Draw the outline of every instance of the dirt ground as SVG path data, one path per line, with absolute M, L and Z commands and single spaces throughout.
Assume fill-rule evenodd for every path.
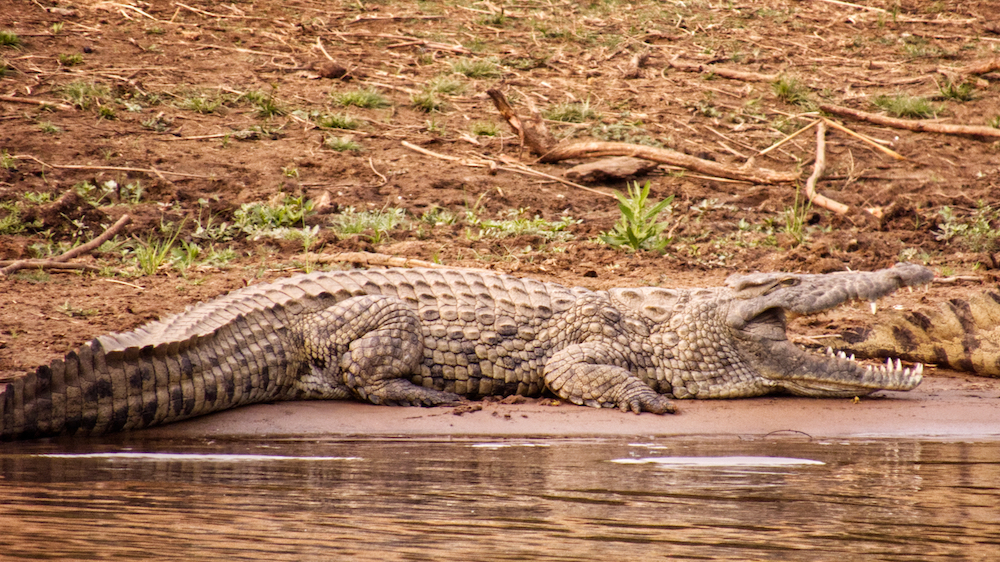
M 223 2 L 0 0 L 0 216 L 0 260 L 47 259 L 94 238 L 127 213 L 133 222 L 98 251 L 71 261 L 98 269 L 90 272 L 23 269 L 0 280 L 0 373 L 13 376 L 50 360 L 101 333 L 128 329 L 238 287 L 320 267 L 314 255 L 363 250 L 598 288 L 626 285 L 711 286 L 733 273 L 764 271 L 824 272 L 885 267 L 903 259 L 928 264 L 941 277 L 961 276 L 963 280 L 889 298 L 887 306 L 917 307 L 996 286 L 1000 262 L 1000 144 L 998 138 L 915 132 L 833 116 L 834 120 L 906 157 L 900 161 L 837 129 L 827 133 L 827 169 L 817 191 L 850 207 L 845 215 L 803 204 L 802 188 L 813 167 L 816 149 L 813 129 L 764 154 L 760 153 L 814 120 L 817 104 L 832 104 L 883 114 L 876 101 L 913 95 L 928 99 L 936 123 L 1000 127 L 1000 71 L 969 73 L 961 69 L 1000 58 L 999 2 L 865 1 L 865 7 L 830 1 L 659 2 L 520 0 L 512 3 L 467 0 L 423 2 L 270 0 Z M 624 180 L 589 183 L 594 193 L 524 171 L 533 170 L 561 178 L 576 161 L 541 165 L 524 149 L 484 92 L 499 88 L 524 115 L 529 100 L 548 117 L 547 128 L 566 141 L 596 139 L 648 143 L 727 165 L 799 173 L 798 183 L 764 184 L 725 180 L 662 166 L 637 180 L 652 183 L 651 198 L 674 197 L 665 232 L 673 237 L 663 253 L 612 247 L 598 240 L 620 217 L 612 191 L 627 188 Z M 234 229 L 241 207 L 283 208 L 308 200 L 312 211 L 281 230 Z M 860 305 L 799 322 L 802 333 L 828 333 L 872 319 Z M 402 224 L 350 234 L 337 226 L 361 212 L 393 213 L 404 209 Z M 676 69 L 670 61 L 784 77 L 785 92 L 771 83 Z M 565 218 L 562 233 L 502 232 L 488 221 L 537 218 L 550 224 Z M 345 95 L 372 88 L 386 99 L 381 108 L 344 107 Z M 159 247 L 163 257 L 143 273 L 139 255 Z M 630 62 L 644 52 L 649 57 L 630 74 Z M 404 142 L 452 159 L 410 149 Z

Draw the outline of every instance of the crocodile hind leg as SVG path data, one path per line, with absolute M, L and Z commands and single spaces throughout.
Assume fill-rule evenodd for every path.
M 321 311 L 304 314 L 291 326 L 293 336 L 299 341 L 313 372 L 301 378 L 299 388 L 307 395 L 317 397 L 340 398 L 353 395 L 376 404 L 431 406 L 459 402 L 459 395 L 415 385 L 405 378 L 419 371 L 423 355 L 423 339 L 420 321 L 413 310 L 397 298 L 378 295 L 369 295 L 347 299 Z
M 638 378 L 625 367 L 627 363 L 622 355 L 606 344 L 594 342 L 586 342 L 569 346 L 559 351 L 547 362 L 543 375 L 547 386 L 560 397 L 576 404 L 597 407 L 617 407 L 624 411 L 640 412 L 645 411 L 660 414 L 675 412 L 675 407 L 664 395 L 660 394 Z

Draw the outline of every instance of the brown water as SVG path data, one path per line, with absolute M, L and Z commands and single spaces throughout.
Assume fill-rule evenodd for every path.
M 403 440 L 219 442 L 116 441 L 0 446 L 0 560 L 52 559 L 321 560 L 635 560 L 639 559 L 758 560 L 997 560 L 1000 555 L 1000 442 L 948 443 L 917 441 L 818 442 L 802 440 L 661 440 L 646 442 L 602 440 L 435 441 Z

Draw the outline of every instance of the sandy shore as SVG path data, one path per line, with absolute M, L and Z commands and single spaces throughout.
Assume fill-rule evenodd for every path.
M 811 399 L 792 397 L 772 397 L 725 401 L 677 401 L 678 415 L 633 414 L 562 404 L 553 406 L 551 400 L 528 400 L 520 405 L 478 401 L 462 407 L 420 408 L 386 407 L 354 402 L 325 401 L 281 403 L 251 406 L 144 431 L 142 435 L 155 438 L 326 436 L 495 436 L 499 437 L 598 436 L 681 436 L 704 435 L 738 437 L 758 437 L 770 434 L 807 435 L 814 437 L 891 437 L 955 439 L 1000 439 L 1000 380 L 953 374 L 936 374 L 926 378 L 920 387 L 910 392 L 881 392 L 856 402 L 848 399 Z

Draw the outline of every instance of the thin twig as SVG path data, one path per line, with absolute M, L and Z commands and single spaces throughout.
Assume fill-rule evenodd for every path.
M 545 178 L 554 181 L 573 187 L 587 191 L 601 196 L 615 198 L 615 196 L 565 179 L 532 169 L 523 164 L 511 162 L 506 162 L 508 166 L 497 166 L 502 170 Z
M 812 204 L 829 210 L 839 214 L 845 214 L 850 210 L 848 206 L 830 199 L 820 194 L 816 193 L 816 184 L 824 172 L 826 164 L 825 143 L 826 128 L 825 123 L 821 122 L 817 126 L 816 149 L 816 157 L 814 165 L 814 171 L 807 180 L 805 188 L 806 194 Z
M 116 223 L 110 227 L 103 233 L 89 242 L 76 247 L 64 253 L 49 260 L 23 260 L 12 263 L 4 268 L 0 269 L 0 276 L 5 276 L 25 267 L 28 262 L 39 262 L 64 263 L 71 259 L 84 254 L 89 253 L 98 248 L 102 244 L 113 237 L 126 225 L 131 222 L 131 218 L 128 214 L 124 214 Z
M 681 71 L 713 74 L 721 77 L 743 81 L 758 82 L 775 82 L 780 76 L 776 74 L 765 74 L 743 71 L 710 65 L 684 62 L 678 60 L 679 55 L 671 59 L 668 63 L 671 67 Z
M 864 10 L 877 12 L 882 13 L 889 13 L 884 9 L 875 7 L 871 7 L 857 4 L 850 3 L 839 0 L 820 0 L 822 1 L 838 5 Z
M 32 160 L 45 167 L 60 169 L 95 170 L 120 171 L 143 173 L 156 175 L 162 178 L 162 174 L 203 179 L 214 179 L 210 176 L 173 172 L 148 168 L 141 168 L 110 166 L 74 165 L 59 165 L 49 164 L 31 155 L 14 155 L 12 158 L 24 160 Z
M 758 152 L 758 155 L 764 155 L 780 147 L 806 131 L 821 121 L 817 120 L 814 120 L 806 126 L 787 136 L 778 142 L 765 149 Z
M 912 120 L 898 119 L 844 107 L 827 104 L 822 104 L 820 109 L 829 113 L 846 116 L 880 125 L 907 130 L 978 137 L 1000 138 L 1000 129 L 984 126 L 956 125 L 934 122 L 929 122 L 925 120 Z
M 862 134 L 856 132 L 836 122 L 823 117 L 823 122 L 828 126 L 838 130 L 858 139 L 865 143 L 897 160 L 906 160 L 906 157 L 880 144 L 877 140 Z
M 374 166 L 373 162 L 372 157 L 369 157 L 369 165 L 371 169 L 375 174 L 379 176 L 382 181 L 382 183 L 375 187 L 381 187 L 388 183 L 387 177 L 377 171 Z
M 50 107 L 62 110 L 74 110 L 75 108 L 70 105 L 60 103 L 34 99 L 10 96 L 0 96 L 0 101 L 40 106 L 43 107 Z
M 322 42 L 321 37 L 317 36 L 316 44 L 317 46 L 328 60 L 332 62 L 334 60 L 331 56 L 326 50 Z

